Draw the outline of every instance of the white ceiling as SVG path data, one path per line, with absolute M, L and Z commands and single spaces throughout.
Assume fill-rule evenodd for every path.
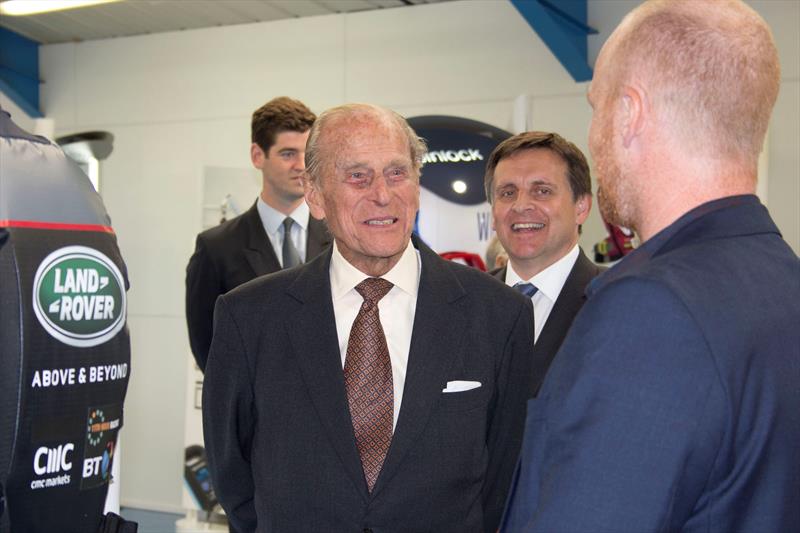
M 42 44 L 50 44 L 127 36 L 268 21 L 283 19 L 381 9 L 405 7 L 411 5 L 445 2 L 450 0 L 125 0 L 114 3 L 28 16 L 0 16 L 0 27 L 6 28 Z

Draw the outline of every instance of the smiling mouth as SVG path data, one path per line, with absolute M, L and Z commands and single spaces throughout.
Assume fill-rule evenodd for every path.
M 365 224 L 369 226 L 378 226 L 378 227 L 391 225 L 397 222 L 399 220 L 395 217 L 385 217 L 387 218 L 372 219 L 365 221 Z
M 516 232 L 525 231 L 535 231 L 543 229 L 545 227 L 545 223 L 515 223 L 517 224 L 512 224 L 511 229 Z

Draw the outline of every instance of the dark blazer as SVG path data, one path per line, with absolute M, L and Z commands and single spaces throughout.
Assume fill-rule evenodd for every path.
M 215 329 L 204 385 L 203 414 L 205 442 L 216 493 L 233 526 L 241 532 L 458 532 L 496 531 L 518 451 L 531 371 L 532 318 L 530 301 L 477 270 L 446 261 L 415 239 L 422 261 L 420 284 L 401 409 L 391 446 L 373 492 L 369 494 L 357 450 L 347 402 L 329 280 L 330 251 L 307 264 L 254 280 L 217 299 Z M 449 380 L 479 381 L 482 386 L 465 392 L 442 393 Z
M 800 436 L 800 261 L 783 240 L 768 213 L 754 195 L 718 199 L 694 209 L 642 245 L 590 285 L 587 302 L 574 323 L 536 399 L 529 402 L 524 446 L 505 519 L 504 531 L 600 531 L 773 532 L 796 531 L 800 525 L 800 464 L 797 453 Z
M 204 371 L 211 343 L 214 305 L 218 296 L 254 278 L 280 270 L 281 265 L 265 231 L 255 203 L 248 211 L 217 226 L 204 231 L 197 236 L 195 252 L 190 259 L 186 271 L 186 316 L 191 348 L 199 368 Z M 306 259 L 311 260 L 322 252 L 330 243 L 331 239 L 323 222 L 310 217 L 307 235 Z
M 572 323 L 586 300 L 585 289 L 594 278 L 606 270 L 606 268 L 596 265 L 580 250 L 577 260 L 571 270 L 534 346 L 534 362 L 535 368 L 533 374 L 535 380 L 532 384 L 532 396 L 535 396 L 550 365 L 566 335 Z M 501 282 L 505 282 L 507 266 L 490 272 Z

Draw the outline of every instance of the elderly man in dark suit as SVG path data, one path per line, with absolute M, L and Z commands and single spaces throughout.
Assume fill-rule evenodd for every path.
M 294 266 L 319 255 L 331 242 L 322 222 L 311 217 L 304 201 L 303 183 L 305 146 L 315 115 L 302 103 L 287 97 L 278 97 L 266 103 L 253 113 L 251 124 L 251 162 L 262 173 L 262 189 L 258 199 L 250 209 L 241 215 L 199 234 L 196 241 L 196 249 L 187 266 L 186 285 L 186 314 L 191 348 L 199 368 L 204 371 L 211 342 L 214 305 L 218 296 L 256 277 Z
M 523 451 L 504 522 L 504 531 L 635 532 L 686 531 L 786 532 L 800 528 L 800 462 L 796 456 L 800 439 L 800 261 L 783 239 L 755 193 L 759 155 L 781 79 L 777 53 L 768 25 L 749 7 L 738 1 L 696 1 L 688 2 L 646 2 L 628 15 L 602 48 L 588 97 L 594 109 L 589 144 L 597 167 L 599 207 L 608 221 L 636 229 L 644 244 L 590 285 L 588 298 L 553 363 L 538 398 L 529 402 Z
M 365 104 L 352 104 L 325 111 L 314 125 L 308 140 L 306 198 L 314 216 L 325 219 L 335 241 L 329 251 L 306 265 L 252 281 L 219 298 L 203 397 L 205 439 L 217 496 L 238 531 L 467 532 L 496 531 L 519 446 L 531 371 L 532 318 L 530 301 L 477 270 L 443 260 L 411 234 L 419 204 L 419 170 L 425 147 L 402 117 L 388 110 Z
M 533 131 L 516 135 L 500 143 L 489 157 L 485 179 L 486 194 L 492 206 L 493 224 L 497 237 L 508 255 L 508 265 L 491 272 L 496 278 L 531 298 L 534 307 L 535 337 L 534 356 L 536 381 L 531 384 L 531 394 L 535 395 L 547 370 L 570 326 L 585 300 L 584 291 L 589 282 L 603 270 L 588 259 L 578 245 L 580 227 L 589 214 L 592 204 L 590 171 L 584 155 L 575 145 L 557 134 Z

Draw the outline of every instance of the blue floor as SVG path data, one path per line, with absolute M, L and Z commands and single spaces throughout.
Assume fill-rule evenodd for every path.
M 170 513 L 158 512 L 129 508 L 122 508 L 120 514 L 124 519 L 136 522 L 138 523 L 138 533 L 175 533 L 176 529 L 175 524 L 177 520 L 181 519 L 184 515 Z

